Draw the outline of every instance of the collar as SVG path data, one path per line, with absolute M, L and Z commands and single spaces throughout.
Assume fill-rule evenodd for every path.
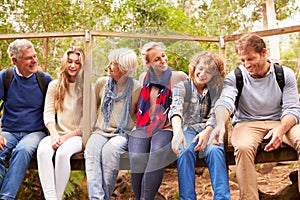
M 271 64 L 271 61 L 268 59 L 267 61 L 270 65 L 269 71 L 266 73 L 265 78 L 267 76 L 274 71 L 274 67 L 272 66 L 274 66 L 272 62 Z
M 26 77 L 22 75 L 19 71 L 17 67 L 16 68 L 16 72 L 18 76 L 26 78 L 30 78 L 33 74 L 33 73 L 29 75 Z
M 266 74 L 262 77 L 259 78 L 263 78 L 266 77 L 274 71 L 273 63 L 270 63 L 272 62 L 268 59 L 267 61 L 270 65 L 269 69 Z M 257 77 L 250 75 L 252 78 L 256 79 Z

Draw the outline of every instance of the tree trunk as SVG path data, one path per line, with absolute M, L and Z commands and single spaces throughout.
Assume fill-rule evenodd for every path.
M 263 27 L 266 29 L 272 29 L 277 28 L 276 17 L 274 0 L 267 0 L 265 1 L 266 9 L 263 9 L 263 12 L 267 12 L 263 14 L 263 17 L 267 17 L 267 20 L 263 20 L 263 21 L 267 21 L 267 27 Z M 269 38 L 268 36 L 269 42 L 269 50 L 270 54 L 269 58 L 274 61 L 280 61 L 280 55 L 279 40 L 279 36 L 270 36 Z

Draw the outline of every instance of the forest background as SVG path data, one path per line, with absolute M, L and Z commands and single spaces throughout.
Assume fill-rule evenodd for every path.
M 266 2 L 271 2 L 268 0 L 137 0 L 34 0 L 0 0 L 0 34 L 36 33 L 51 32 L 72 32 L 88 30 L 107 32 L 142 33 L 167 35 L 171 34 L 181 35 L 187 38 L 194 36 L 223 36 L 260 30 L 265 29 L 266 17 Z M 66 38 L 30 39 L 35 45 L 38 55 L 40 66 L 55 78 L 64 51 L 70 46 L 79 46 L 84 48 L 85 39 L 78 38 Z M 150 40 L 127 38 L 111 38 L 97 37 L 93 42 L 93 81 L 106 73 L 107 57 L 110 50 L 122 47 L 128 47 L 136 51 L 138 55 L 141 47 Z M 219 43 L 208 42 L 157 40 L 163 42 L 167 47 L 167 53 L 169 60 L 169 64 L 173 69 L 188 72 L 187 66 L 190 58 L 197 52 L 201 50 L 219 51 Z M 280 63 L 291 68 L 296 72 L 299 83 L 300 33 L 280 35 Z M 271 0 L 276 16 L 273 20 L 278 27 L 283 27 L 300 24 L 300 2 L 296 0 Z M 73 172 L 65 196 L 77 195 L 84 176 L 84 172 Z M 8 46 L 13 40 L 0 40 L 0 70 L 12 66 L 11 62 L 6 52 Z M 228 70 L 234 69 L 239 63 L 238 59 L 234 51 L 234 43 L 226 43 L 226 61 Z M 19 195 L 19 199 L 30 199 L 29 193 L 25 193 L 28 188 L 33 188 L 37 185 L 33 180 L 38 179 L 36 172 L 30 172 Z M 146 70 L 141 64 L 135 76 L 136 79 L 142 71 Z
M 276 18 L 272 19 L 277 27 L 300 24 L 300 4 L 299 0 L 199 0 L 70 0 L 37 0 L 33 1 L 25 0 L 0 0 L 0 34 L 59 32 L 72 32 L 88 30 L 107 32 L 141 33 L 166 35 L 171 34 L 181 35 L 187 38 L 191 36 L 223 36 L 265 29 L 266 17 L 266 3 L 271 2 L 275 9 Z M 84 38 L 74 38 L 31 39 L 36 46 L 40 64 L 44 70 L 51 74 L 55 78 L 63 52 L 70 46 L 80 46 L 84 48 Z M 134 49 L 138 55 L 142 45 L 149 41 L 145 39 L 119 38 L 111 38 L 97 37 L 93 44 L 93 74 L 94 80 L 105 73 L 105 68 L 108 62 L 107 55 L 110 50 L 122 47 L 128 47 Z M 169 59 L 169 65 L 175 70 L 181 70 L 187 72 L 188 61 L 195 53 L 201 50 L 209 50 L 218 52 L 219 43 L 209 42 L 177 41 L 168 40 L 162 42 L 166 45 Z M 280 36 L 280 59 L 281 63 L 298 71 L 300 38 L 298 33 Z M 0 69 L 10 67 L 11 63 L 6 51 L 11 40 L 0 40 Z M 234 43 L 226 43 L 226 61 L 228 70 L 235 68 L 239 63 L 233 47 Z M 140 64 L 136 77 L 145 69 Z

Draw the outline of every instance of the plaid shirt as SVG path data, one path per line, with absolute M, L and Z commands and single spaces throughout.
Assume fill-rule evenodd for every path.
M 169 116 L 170 120 L 174 115 L 179 115 L 183 122 L 183 130 L 185 130 L 191 126 L 196 132 L 201 132 L 206 126 L 210 126 L 215 127 L 216 122 L 215 121 L 215 115 L 213 111 L 213 106 L 216 98 L 211 98 L 215 100 L 212 101 L 207 88 L 204 89 L 202 95 L 198 94 L 197 90 L 193 83 L 191 79 L 189 79 L 190 85 L 189 83 L 190 89 L 190 98 L 185 98 L 189 93 L 185 87 L 184 82 L 179 83 L 174 86 L 173 91 L 172 103 L 170 107 Z

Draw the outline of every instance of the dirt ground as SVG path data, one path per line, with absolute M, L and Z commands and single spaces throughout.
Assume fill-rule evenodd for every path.
M 297 170 L 298 166 L 297 162 L 284 162 L 280 163 L 273 163 L 259 164 L 257 165 L 258 183 L 259 190 L 268 195 L 273 195 L 282 190 L 287 186 L 291 184 L 289 177 L 290 173 Z M 178 189 L 177 174 L 176 169 L 166 169 L 165 172 L 163 182 L 159 190 L 159 194 L 156 196 L 155 200 L 174 200 L 179 199 Z M 206 200 L 213 200 L 213 193 L 207 168 L 197 168 L 196 173 L 197 173 L 196 180 L 196 187 L 197 199 Z M 129 172 L 125 171 L 121 171 L 119 175 L 117 186 L 115 191 L 113 200 L 134 200 L 134 198 L 130 182 L 130 177 Z M 236 178 L 235 170 L 235 166 L 229 166 L 229 181 L 231 193 L 231 200 L 239 200 L 239 190 Z M 277 198 L 273 198 L 274 200 Z

